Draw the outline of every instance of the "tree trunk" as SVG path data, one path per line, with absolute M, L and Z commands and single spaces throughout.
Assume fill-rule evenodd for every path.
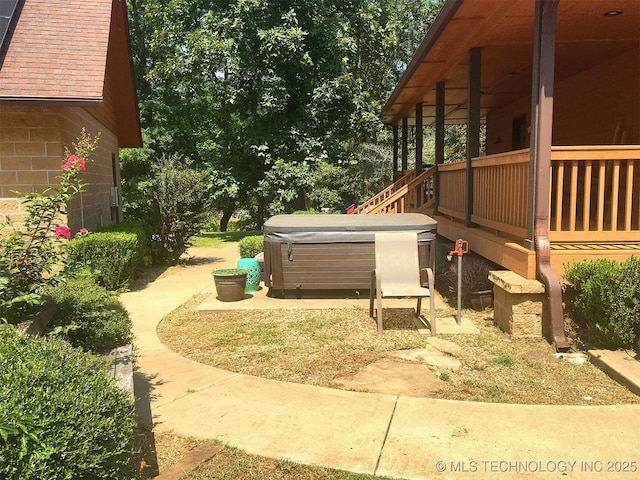
M 296 211 L 304 211 L 308 208 L 306 192 L 303 188 L 298 188 L 296 197 L 294 200 L 294 207 Z
M 220 220 L 220 232 L 226 232 L 227 230 L 229 221 L 233 213 L 234 209 L 230 208 L 225 210 Z

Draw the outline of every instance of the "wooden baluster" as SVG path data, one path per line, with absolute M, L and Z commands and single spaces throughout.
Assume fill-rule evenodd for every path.
M 604 221 L 604 206 L 605 194 L 606 166 L 604 161 L 599 161 L 598 196 L 598 210 L 597 227 L 597 231 L 603 231 Z
M 590 231 L 591 198 L 592 172 L 592 161 L 590 160 L 586 162 L 585 169 L 584 187 L 583 210 L 583 231 Z
M 577 205 L 577 194 L 578 172 L 578 162 L 574 160 L 571 163 L 571 174 L 570 197 L 570 206 L 569 231 L 574 232 L 576 229 Z
M 563 202 L 563 195 L 564 173 L 564 161 L 560 161 L 558 167 L 557 171 L 556 188 L 556 210 L 555 227 L 555 231 L 562 231 Z
M 634 162 L 631 160 L 627 160 L 627 173 L 625 210 L 625 217 L 624 228 L 626 232 L 631 231 L 632 225 L 633 192 L 634 172 Z
M 620 178 L 620 160 L 614 160 L 613 165 L 613 174 L 612 178 L 613 184 L 611 196 L 611 231 L 617 231 L 618 229 L 617 223 L 618 223 L 619 192 Z

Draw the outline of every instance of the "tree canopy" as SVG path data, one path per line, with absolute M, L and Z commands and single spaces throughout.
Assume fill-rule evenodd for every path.
M 250 211 L 258 223 L 270 214 L 316 206 L 343 206 L 370 192 L 359 192 L 350 178 L 369 169 L 362 163 L 380 161 L 379 146 L 386 142 L 378 117 L 380 109 L 439 10 L 442 1 L 415 0 L 128 0 L 133 55 L 138 87 L 146 155 L 124 155 L 123 176 L 144 172 L 146 156 L 181 154 L 212 175 L 220 192 L 218 206 L 227 214 L 240 207 Z M 363 180 L 360 188 L 376 188 Z

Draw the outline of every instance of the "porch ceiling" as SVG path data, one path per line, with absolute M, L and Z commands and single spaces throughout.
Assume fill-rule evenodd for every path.
M 385 124 L 399 124 L 405 116 L 414 124 L 415 103 L 423 103 L 424 124 L 431 124 L 435 119 L 435 88 L 437 82 L 444 81 L 446 88 L 446 124 L 465 123 L 467 114 L 467 91 L 468 51 L 474 47 L 482 47 L 481 112 L 483 118 L 491 109 L 498 108 L 524 96 L 529 96 L 531 91 L 535 0 L 448 0 L 437 20 L 429 31 L 391 95 L 382 112 L 381 119 Z M 556 79 L 560 80 L 574 75 L 638 45 L 640 41 L 640 3 L 636 0 L 560 0 L 557 16 L 556 53 Z M 604 16 L 609 11 L 622 11 L 622 15 Z

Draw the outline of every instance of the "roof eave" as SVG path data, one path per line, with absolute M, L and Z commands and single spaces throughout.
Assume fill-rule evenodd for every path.
M 386 114 L 387 110 L 393 106 L 404 88 L 413 75 L 427 53 L 437 41 L 440 36 L 463 2 L 465 0 L 447 0 L 424 38 L 406 69 L 399 80 L 384 106 L 380 115 L 381 121 Z
M 37 104 L 41 106 L 55 106 L 78 107 L 93 107 L 102 105 L 103 101 L 102 97 L 87 97 L 83 98 L 77 97 L 38 97 L 16 96 L 4 96 L 0 98 L 0 105 L 12 105 Z
M 126 63 L 128 67 L 128 71 L 127 75 L 131 89 L 130 94 L 133 96 L 132 105 L 129 109 L 128 116 L 132 117 L 129 124 L 131 131 L 125 134 L 119 133 L 119 148 L 139 148 L 143 146 L 140 119 L 140 113 L 135 78 L 133 59 L 132 55 L 130 33 L 126 3 L 124 0 L 116 0 L 120 7 L 121 20 L 124 26 L 124 39 L 126 46 Z

